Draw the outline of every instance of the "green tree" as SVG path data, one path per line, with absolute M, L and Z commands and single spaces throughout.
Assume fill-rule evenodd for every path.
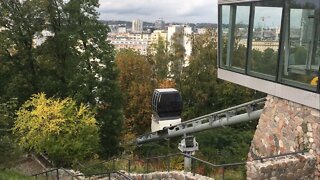
M 167 80 L 169 74 L 169 70 L 168 68 L 170 59 L 169 56 L 168 46 L 167 41 L 160 37 L 159 38 L 157 43 L 152 45 L 151 52 L 148 56 L 150 64 L 152 65 L 152 67 L 154 75 L 154 79 L 158 80 L 157 81 L 157 83 Z
M 216 164 L 220 164 L 234 162 L 246 162 L 247 157 L 254 131 L 254 129 L 245 131 L 241 129 L 238 129 L 230 127 L 221 128 L 205 132 L 197 133 L 197 140 L 200 146 L 201 146 L 199 154 L 211 162 L 215 162 Z
M 200 115 L 206 114 L 215 110 L 216 109 L 216 103 L 217 95 L 215 90 L 214 90 L 217 86 L 216 70 L 215 66 L 216 62 L 214 59 L 216 55 L 216 42 L 212 31 L 207 31 L 207 34 L 195 35 L 191 37 L 192 41 L 192 52 L 191 56 L 189 60 L 189 66 L 185 68 L 183 75 L 182 88 L 181 87 L 184 105 L 183 118 L 186 119 L 193 118 Z
M 274 76 L 275 76 L 276 72 L 277 60 L 278 56 L 278 52 L 270 48 L 268 48 L 263 51 L 255 50 L 252 51 L 252 57 L 251 64 L 252 62 L 251 69 L 254 71 L 261 73 L 268 74 Z
M 192 53 L 189 60 L 189 66 L 185 68 L 183 75 L 182 86 L 181 90 L 184 104 L 184 108 L 183 115 L 184 119 L 192 118 L 219 110 L 248 101 L 254 98 L 254 91 L 248 89 L 231 83 L 220 80 L 217 77 L 217 43 L 216 41 L 217 37 L 213 29 L 209 29 L 203 34 L 199 34 L 195 35 L 191 38 L 192 42 Z
M 170 47 L 169 62 L 170 72 L 169 70 L 170 77 L 174 80 L 176 84 L 178 89 L 182 88 L 181 87 L 181 81 L 183 70 L 183 68 L 185 64 L 185 49 L 183 45 L 184 35 L 183 33 L 175 33 L 172 37 L 172 43 Z
M 2 30 L 0 33 L 0 59 L 3 66 L 0 70 L 5 70 L 2 74 L 4 78 L 2 82 L 1 91 L 3 92 L 2 97 L 8 99 L 11 97 L 17 97 L 21 102 L 28 97 L 32 93 L 38 91 L 38 79 L 39 75 L 37 69 L 38 69 L 35 58 L 35 54 L 33 44 L 33 39 L 38 32 L 44 27 L 44 21 L 41 10 L 35 5 L 35 1 L 17 1 L 5 0 L 0 2 L 1 15 L 0 20 L 0 26 Z
M 209 29 L 203 34 L 194 35 L 192 38 L 192 53 L 190 59 L 189 66 L 183 71 L 182 86 L 181 90 L 183 101 L 183 120 L 186 120 L 197 117 L 243 103 L 258 98 L 254 91 L 231 83 L 220 80 L 217 77 L 217 53 L 217 41 L 216 43 L 217 36 L 213 29 Z M 197 154 L 210 161 L 220 163 L 224 163 L 242 161 L 246 158 L 256 123 L 249 123 L 230 127 L 210 130 L 196 134 L 194 135 L 196 136 L 201 148 Z
M 106 157 L 111 156 L 119 152 L 119 148 L 118 137 L 121 132 L 122 122 L 122 114 L 121 110 L 122 106 L 121 94 L 117 82 L 118 71 L 116 68 L 114 60 L 114 47 L 106 40 L 109 30 L 107 26 L 98 21 L 98 14 L 96 10 L 99 5 L 98 0 L 79 1 L 75 0 L 66 1 L 60 0 L 39 0 L 17 1 L 5 0 L 0 2 L 1 15 L 0 20 L 0 26 L 5 28 L 0 33 L 0 38 L 4 43 L 0 43 L 0 52 L 1 74 L 6 78 L 2 78 L 0 90 L 3 98 L 17 97 L 20 103 L 24 102 L 32 94 L 40 92 L 44 92 L 50 96 L 60 97 L 62 98 L 71 97 L 79 103 L 85 103 L 98 110 L 96 117 L 101 128 L 100 135 L 102 147 L 101 154 Z
M 93 112 L 86 106 L 82 104 L 79 107 L 71 98 L 61 99 L 46 98 L 46 94 L 40 94 L 34 95 L 24 103 L 17 113 L 17 120 L 14 127 L 14 132 L 19 138 L 19 144 L 25 149 L 34 151 L 37 153 L 41 153 L 45 152 L 57 165 L 69 165 L 78 160 L 83 160 L 95 154 L 99 143 L 98 127 Z
M 17 108 L 17 100 L 15 99 L 11 99 L 8 101 L 4 101 L 0 98 L 0 167 L 12 163 L 14 163 L 14 161 L 18 156 L 20 152 L 20 150 L 16 145 L 14 136 L 12 135 L 12 131 L 11 131 L 13 127 L 15 118 L 15 113 L 14 113 Z
M 147 58 L 130 49 L 125 49 L 118 52 L 116 58 L 116 62 L 120 70 L 119 81 L 121 89 L 124 95 L 124 103 L 125 127 L 128 134 L 138 135 L 142 134 L 146 132 L 150 129 L 151 115 L 151 98 L 154 86 L 152 81 L 152 71 L 151 66 L 147 60 Z

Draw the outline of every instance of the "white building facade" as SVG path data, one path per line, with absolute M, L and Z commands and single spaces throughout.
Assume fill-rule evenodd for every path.
M 142 21 L 138 19 L 134 20 L 132 22 L 132 32 L 142 32 L 143 30 L 143 21 Z
M 188 60 L 190 56 L 192 51 L 191 36 L 193 32 L 192 28 L 188 26 L 180 25 L 172 25 L 168 27 L 168 32 L 167 39 L 169 43 L 169 49 L 173 42 L 172 39 L 176 33 L 181 33 L 183 34 L 182 39 L 178 40 L 181 42 L 185 49 L 185 59 L 187 64 L 185 65 L 188 65 Z

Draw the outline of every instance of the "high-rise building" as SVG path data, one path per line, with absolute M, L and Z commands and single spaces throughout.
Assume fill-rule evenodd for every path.
M 161 30 L 163 30 L 165 27 L 165 21 L 161 19 L 157 20 L 155 22 L 155 28 Z
M 119 26 L 118 29 L 118 33 L 126 33 L 127 31 L 127 30 L 126 26 Z
M 188 65 L 188 61 L 190 54 L 191 56 L 192 47 L 190 39 L 190 36 L 192 33 L 193 32 L 191 27 L 187 26 L 179 25 L 172 25 L 168 27 L 168 32 L 167 39 L 169 43 L 169 49 L 173 42 L 172 39 L 173 38 L 175 34 L 182 33 L 181 39 L 179 39 L 179 43 L 180 41 L 183 46 L 184 46 L 185 50 L 185 56 L 186 64 L 184 65 Z
M 132 32 L 142 32 L 143 30 L 143 21 L 142 21 L 138 19 L 134 20 L 132 22 Z

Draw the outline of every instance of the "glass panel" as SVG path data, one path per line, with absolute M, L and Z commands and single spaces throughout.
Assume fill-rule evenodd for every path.
M 248 35 L 249 23 L 250 7 L 248 6 L 237 6 L 236 9 L 236 17 L 234 33 L 233 53 L 231 59 L 231 66 L 237 68 L 244 69 L 245 67 L 247 48 L 247 41 Z
M 221 49 L 222 53 L 221 54 L 221 63 L 220 61 L 221 67 L 225 67 L 227 64 L 227 44 L 229 29 L 230 10 L 230 6 L 226 5 L 223 5 L 221 9 L 222 9 L 222 16 L 221 35 L 222 36 L 221 43 L 222 48 Z
M 282 3 L 270 1 L 267 4 L 255 3 L 253 29 L 252 35 L 250 57 L 249 61 L 248 74 L 271 80 L 275 80 L 277 65 L 278 56 L 280 29 L 281 25 L 282 9 Z
M 320 24 L 319 22 L 318 29 L 318 40 L 316 44 L 317 44 L 316 53 L 314 60 L 312 62 L 312 67 L 313 65 L 312 69 L 317 69 L 317 66 L 319 69 L 320 63 Z
M 286 31 L 285 54 L 285 61 L 283 74 L 282 79 L 283 82 L 288 84 L 315 91 L 317 87 L 317 83 L 315 83 L 318 75 L 319 67 L 319 42 L 318 37 L 319 29 L 318 23 L 320 20 L 317 11 L 319 11 L 319 0 L 314 0 L 302 1 L 294 0 L 290 2 L 289 19 L 288 26 Z
M 221 26 L 222 37 L 222 65 L 229 68 L 231 67 L 235 70 L 239 70 L 243 72 L 245 67 L 247 48 L 247 42 L 250 10 L 250 6 L 239 6 L 231 5 L 233 6 L 222 5 L 222 28 Z
M 314 74 L 313 75 L 312 79 L 310 83 L 311 86 L 314 87 L 318 90 L 318 93 L 320 93 L 320 23 L 318 25 L 318 41 L 317 46 L 315 59 L 315 63 L 313 65 L 315 68 L 316 69 Z M 319 21 L 320 21 L 320 17 L 319 17 Z M 320 16 L 320 12 L 319 15 Z

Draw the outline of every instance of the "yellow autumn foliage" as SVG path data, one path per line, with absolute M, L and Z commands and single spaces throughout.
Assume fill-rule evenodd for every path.
M 17 119 L 14 128 L 14 132 L 19 138 L 19 144 L 24 148 L 28 150 L 32 150 L 38 153 L 47 153 L 50 158 L 58 164 L 71 164 L 76 160 L 82 160 L 91 156 L 94 155 L 97 150 L 99 142 L 99 137 L 98 133 L 99 129 L 96 122 L 94 113 L 86 106 L 82 104 L 78 106 L 71 98 L 59 99 L 47 98 L 43 92 L 32 96 L 31 98 L 24 103 L 17 113 Z

